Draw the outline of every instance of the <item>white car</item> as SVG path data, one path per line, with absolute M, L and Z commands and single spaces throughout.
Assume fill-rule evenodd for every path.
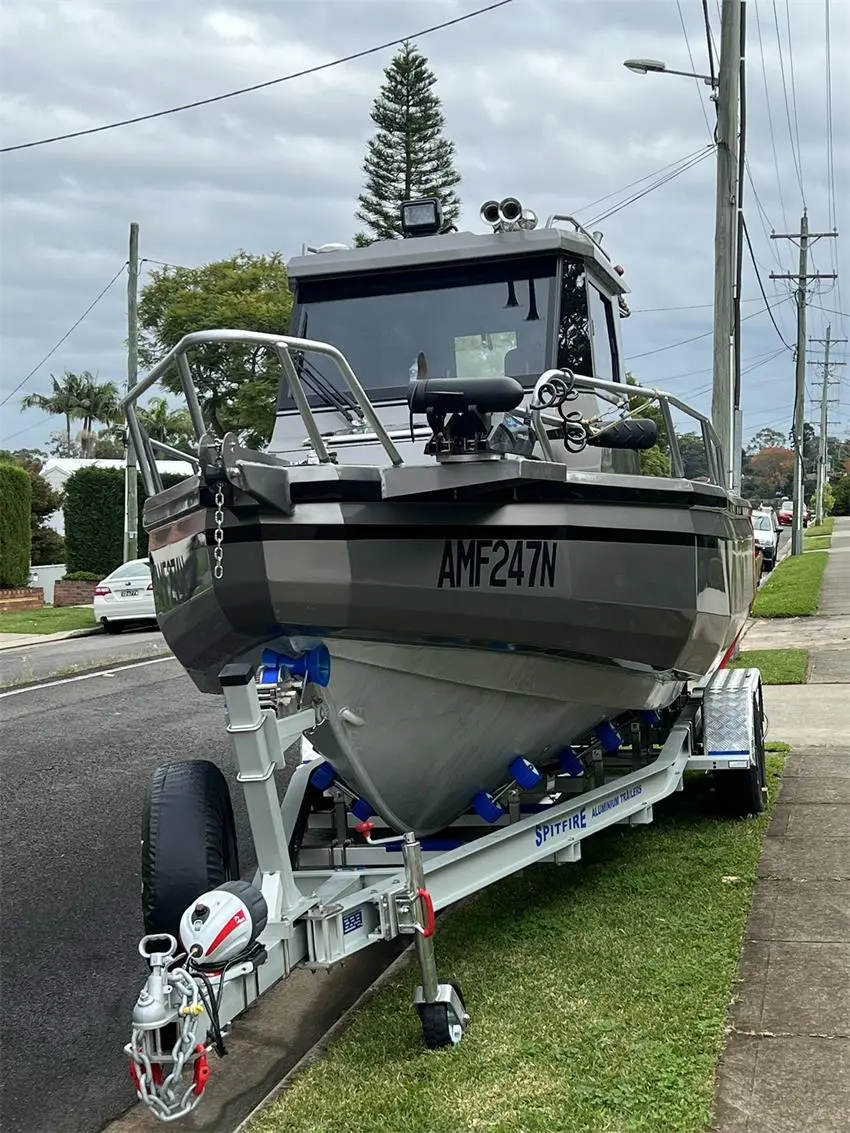
M 94 590 L 93 605 L 95 620 L 101 623 L 107 632 L 119 632 L 125 622 L 156 621 L 156 615 L 150 566 L 148 559 L 136 559 L 123 564 L 100 582 Z
M 765 571 L 770 571 L 776 565 L 780 535 L 779 527 L 775 514 L 772 509 L 754 510 L 752 517 L 755 543 L 761 549 L 763 557 L 763 567 Z

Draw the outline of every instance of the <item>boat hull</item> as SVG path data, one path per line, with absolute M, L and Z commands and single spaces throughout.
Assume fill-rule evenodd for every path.
M 392 827 L 425 833 L 442 828 L 466 808 L 475 792 L 500 787 L 515 754 L 538 760 L 581 737 L 602 720 L 671 702 L 685 681 L 710 673 L 743 627 L 753 595 L 752 536 L 744 510 L 668 494 L 601 504 L 585 491 L 584 498 L 554 501 L 305 500 L 284 512 L 237 501 L 226 512 L 219 577 L 215 569 L 215 518 L 198 483 L 175 490 L 149 515 L 150 545 L 158 618 L 168 644 L 202 691 L 219 693 L 218 673 L 231 660 L 258 662 L 264 646 L 294 655 L 323 640 L 332 652 L 331 681 L 324 694 L 328 718 L 313 741 L 352 789 L 361 794 Z
M 459 647 L 411 646 L 332 640 L 332 680 L 323 697 L 328 720 L 310 738 L 313 747 L 328 759 L 346 782 L 396 831 L 413 830 L 422 836 L 441 830 L 466 810 L 478 791 L 494 791 L 510 781 L 509 763 L 520 754 L 536 765 L 551 765 L 564 745 L 627 709 L 663 709 L 674 700 L 682 686 L 652 672 L 546 656 L 481 651 Z

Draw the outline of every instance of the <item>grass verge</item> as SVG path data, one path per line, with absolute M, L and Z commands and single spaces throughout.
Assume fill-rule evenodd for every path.
M 82 629 L 95 628 L 96 624 L 92 607 L 44 607 L 40 609 L 17 613 L 13 612 L 0 614 L 0 633 L 47 634 Z
M 812 525 L 807 528 L 804 533 L 804 537 L 832 536 L 834 529 L 835 521 L 834 517 L 828 517 L 822 525 Z
M 775 568 L 769 579 L 757 593 L 752 608 L 752 616 L 758 618 L 809 616 L 816 613 L 819 600 L 821 587 L 828 555 L 802 555 L 787 558 Z
M 763 685 L 771 685 L 803 684 L 807 682 L 809 659 L 809 654 L 806 650 L 792 649 L 778 649 L 776 650 L 757 650 L 741 652 L 729 667 L 736 668 L 758 668 L 761 672 Z
M 829 550 L 831 547 L 831 536 L 827 535 L 811 535 L 807 533 L 804 537 L 803 543 L 805 551 L 816 550 Z
M 614 828 L 587 840 L 577 867 L 536 866 L 491 888 L 438 924 L 438 963 L 442 978 L 458 978 L 474 1020 L 460 1047 L 428 1053 L 411 1005 L 418 974 L 413 964 L 372 999 L 338 1040 L 251 1124 L 249 1133 L 336 1133 L 356 1126 L 358 1133 L 462 1133 L 466 1131 L 593 1133 L 704 1133 L 712 1113 L 715 1073 L 769 811 L 758 819 L 729 821 L 705 816 L 710 778 L 699 777 L 656 809 L 656 823 L 647 828 Z M 770 799 L 775 801 L 785 754 L 768 758 Z

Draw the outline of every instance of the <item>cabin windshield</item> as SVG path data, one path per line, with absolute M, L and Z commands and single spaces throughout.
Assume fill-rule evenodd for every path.
M 454 263 L 394 272 L 339 276 L 299 281 L 291 328 L 292 335 L 330 343 L 342 351 L 372 399 L 404 400 L 409 382 L 417 377 L 419 354 L 424 355 L 428 377 L 472 378 L 507 375 L 515 378 L 530 389 L 541 372 L 553 365 L 569 365 L 580 373 L 592 373 L 585 274 L 581 261 L 565 261 L 559 296 L 557 256 Z M 328 404 L 327 387 L 351 400 L 333 363 L 312 354 L 303 360 L 301 375 L 312 405 Z M 288 388 L 282 383 L 278 410 L 294 408 Z

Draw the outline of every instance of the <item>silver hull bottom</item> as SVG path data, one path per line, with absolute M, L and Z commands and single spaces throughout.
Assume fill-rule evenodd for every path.
M 446 647 L 410 646 L 365 642 L 327 641 L 332 657 L 332 681 L 323 694 L 328 720 L 310 739 L 313 745 L 388 824 L 398 831 L 415 830 L 420 837 L 444 828 L 468 807 L 477 791 L 497 789 L 511 779 L 507 766 L 519 754 L 538 764 L 552 760 L 560 749 L 602 722 L 629 710 L 659 709 L 670 705 L 683 685 L 654 672 L 564 659 Z

